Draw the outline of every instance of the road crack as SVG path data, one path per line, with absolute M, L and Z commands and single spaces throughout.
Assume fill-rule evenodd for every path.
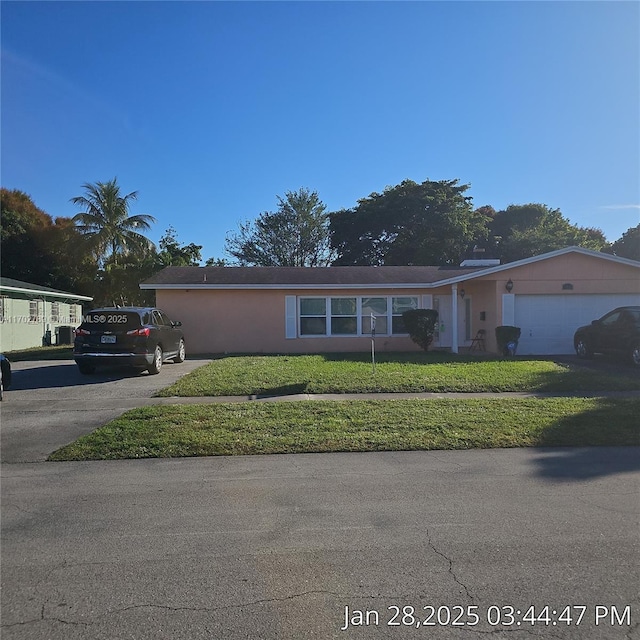
M 444 559 L 448 564 L 448 572 L 456 584 L 458 584 L 464 591 L 467 597 L 474 603 L 476 599 L 470 591 L 466 584 L 461 581 L 455 572 L 453 560 L 437 548 L 431 537 L 431 532 L 427 528 L 427 540 L 430 547 L 433 551 L 435 553 Z

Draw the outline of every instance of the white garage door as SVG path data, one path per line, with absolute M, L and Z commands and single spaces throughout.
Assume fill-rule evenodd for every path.
M 515 325 L 522 329 L 517 351 L 518 355 L 547 355 L 573 353 L 573 334 L 578 327 L 589 324 L 609 311 L 620 306 L 640 304 L 640 296 L 633 294 L 594 294 L 590 295 L 515 295 Z

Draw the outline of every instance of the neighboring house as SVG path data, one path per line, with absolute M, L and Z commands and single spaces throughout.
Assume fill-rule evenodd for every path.
M 371 315 L 376 317 L 376 345 L 378 350 L 405 351 L 420 349 L 407 336 L 402 323 L 401 312 L 411 308 L 434 308 L 440 315 L 433 347 L 457 351 L 470 345 L 478 330 L 485 330 L 487 351 L 496 351 L 495 326 L 516 325 L 522 330 L 517 354 L 561 354 L 573 352 L 573 331 L 619 305 L 640 304 L 640 262 L 576 247 L 571 247 L 503 265 L 495 261 L 465 261 L 460 267 L 404 266 L 374 267 L 168 267 L 140 285 L 141 289 L 156 290 L 156 304 L 173 318 L 182 322 L 189 353 L 293 353 L 367 351 L 370 347 Z
M 74 294 L 8 278 L 0 278 L 0 351 L 6 352 L 51 344 L 69 343 L 73 341 L 73 329 L 81 323 L 82 303 L 92 301 L 91 297 Z

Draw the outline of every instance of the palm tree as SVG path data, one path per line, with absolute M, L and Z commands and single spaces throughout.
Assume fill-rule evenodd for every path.
M 86 209 L 72 218 L 78 230 L 88 238 L 97 257 L 103 264 L 108 260 L 117 265 L 119 255 L 136 254 L 143 254 L 154 248 L 153 243 L 138 231 L 147 231 L 156 220 L 153 216 L 145 214 L 129 216 L 129 203 L 137 198 L 137 191 L 122 196 L 116 178 L 107 182 L 86 183 L 82 185 L 85 190 L 85 195 L 71 198 L 71 202 Z

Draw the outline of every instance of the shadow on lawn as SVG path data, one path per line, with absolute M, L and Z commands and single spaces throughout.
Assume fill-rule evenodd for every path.
M 553 479 L 586 480 L 598 477 L 640 470 L 640 430 L 637 419 L 640 403 L 633 399 L 599 398 L 594 409 L 558 420 L 551 428 L 546 431 L 538 443 L 540 447 L 554 447 L 548 450 L 541 450 L 535 460 L 539 475 Z M 580 447 L 575 447 L 576 442 L 582 443 Z M 562 449 L 556 447 L 572 447 Z
M 259 390 L 257 394 L 261 397 L 274 397 L 294 395 L 307 393 L 309 381 L 299 383 L 295 383 Z
M 489 359 L 500 360 L 497 356 L 493 357 L 489 356 L 478 356 L 466 354 L 455 354 L 447 351 L 409 352 L 380 352 L 376 351 L 375 357 L 377 363 L 437 364 L 473 362 L 485 361 Z M 320 355 L 325 361 L 332 362 L 340 362 L 344 361 L 357 362 L 371 362 L 371 352 L 348 352 L 346 353 L 333 353 L 311 354 L 309 355 Z

